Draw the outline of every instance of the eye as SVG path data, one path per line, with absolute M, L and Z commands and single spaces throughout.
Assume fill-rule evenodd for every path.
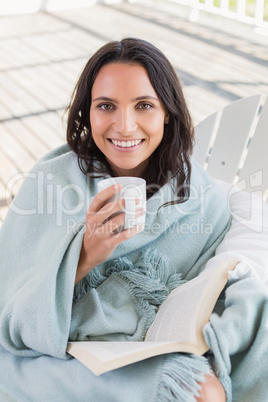
M 98 105 L 98 109 L 99 108 L 105 111 L 113 110 L 114 109 L 114 105 L 107 103 L 102 103 Z
M 139 103 L 137 106 L 138 109 L 146 110 L 147 109 L 153 108 L 153 105 L 147 102 L 142 102 L 143 103 Z

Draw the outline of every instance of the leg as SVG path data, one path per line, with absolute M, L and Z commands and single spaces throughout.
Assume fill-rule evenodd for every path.
M 223 387 L 221 383 L 215 374 L 211 374 L 213 375 L 207 375 L 206 378 L 205 382 L 200 384 L 201 385 L 200 396 L 195 400 L 198 402 L 206 401 L 207 402 L 225 402 L 226 400 L 225 392 Z

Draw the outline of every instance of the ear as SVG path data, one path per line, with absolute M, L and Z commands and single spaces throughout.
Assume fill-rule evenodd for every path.
M 166 113 L 164 121 L 164 124 L 168 124 L 169 122 L 169 114 L 167 111 Z

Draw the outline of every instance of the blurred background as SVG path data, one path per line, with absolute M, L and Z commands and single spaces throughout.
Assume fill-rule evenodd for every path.
M 172 62 L 181 80 L 192 117 L 196 123 L 233 101 L 258 93 L 268 94 L 268 0 L 155 0 L 119 1 L 105 0 L 0 0 L 0 187 L 0 225 L 4 218 L 10 201 L 17 191 L 25 175 L 37 160 L 51 149 L 65 142 L 65 125 L 64 112 L 77 79 L 88 58 L 104 43 L 130 36 L 140 37 L 153 43 L 161 49 Z

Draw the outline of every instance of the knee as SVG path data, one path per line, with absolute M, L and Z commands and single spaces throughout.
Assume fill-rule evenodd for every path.
M 226 397 L 224 389 L 221 383 L 215 374 L 211 374 L 213 375 L 207 375 L 205 378 L 205 382 L 201 383 L 200 382 L 201 388 L 199 392 L 199 397 L 195 400 L 198 402 L 206 401 L 207 402 L 224 402 L 226 401 Z

